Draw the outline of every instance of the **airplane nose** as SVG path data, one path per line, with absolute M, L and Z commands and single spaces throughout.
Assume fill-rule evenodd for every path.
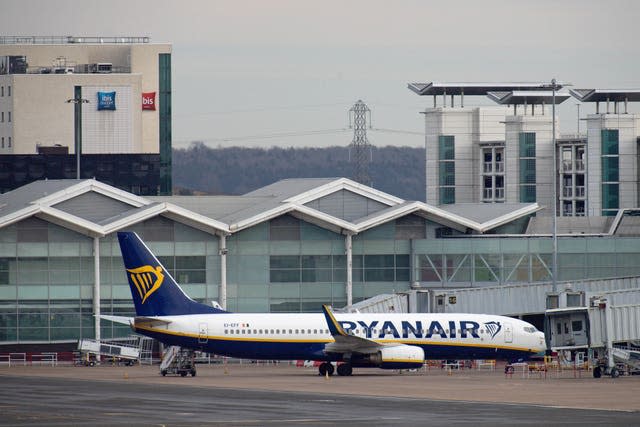
M 540 332 L 537 334 L 537 338 L 539 346 L 539 351 L 545 351 L 547 350 L 546 341 L 544 333 Z

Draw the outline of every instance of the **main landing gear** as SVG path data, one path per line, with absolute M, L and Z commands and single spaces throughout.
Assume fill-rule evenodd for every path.
M 324 362 L 319 365 L 319 375 L 324 376 L 329 375 L 327 376 L 332 376 L 334 372 L 334 367 L 332 363 L 328 362 Z M 342 363 L 337 366 L 337 372 L 339 376 L 351 376 L 353 371 L 352 367 L 350 363 Z

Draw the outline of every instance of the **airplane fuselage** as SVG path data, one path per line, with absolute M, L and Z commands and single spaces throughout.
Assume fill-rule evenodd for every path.
M 139 333 L 153 337 L 169 345 L 177 345 L 231 357 L 272 360 L 301 359 L 330 361 L 343 359 L 341 352 L 326 352 L 325 345 L 335 342 L 323 314 L 263 314 L 221 313 L 156 317 L 170 323 L 147 321 L 135 323 L 134 328 Z M 422 347 L 426 359 L 500 359 L 511 360 L 526 359 L 544 349 L 544 336 L 528 323 L 512 318 L 492 315 L 464 314 L 335 313 L 335 318 L 347 334 L 367 339 L 382 345 L 405 345 Z

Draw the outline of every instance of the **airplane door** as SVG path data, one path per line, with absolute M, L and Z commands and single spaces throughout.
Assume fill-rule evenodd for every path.
M 510 323 L 505 323 L 504 326 L 504 337 L 505 343 L 512 343 L 513 341 L 513 333 L 512 324 Z
M 201 343 L 207 343 L 208 341 L 208 324 L 206 323 L 199 323 L 198 342 Z

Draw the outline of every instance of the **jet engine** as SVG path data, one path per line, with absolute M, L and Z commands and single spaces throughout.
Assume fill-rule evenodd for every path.
M 425 357 L 424 350 L 420 347 L 402 344 L 394 346 L 383 347 L 376 353 L 370 355 L 369 358 L 370 363 L 382 369 L 414 369 L 422 367 Z

